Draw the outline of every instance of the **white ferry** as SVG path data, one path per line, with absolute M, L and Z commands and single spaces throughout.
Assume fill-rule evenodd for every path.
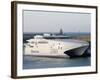
M 29 42 L 25 44 L 24 52 L 25 50 L 24 55 L 42 56 L 55 57 L 69 57 L 80 56 L 85 52 L 89 45 L 89 43 L 85 41 L 78 40 L 72 39 L 58 39 L 59 38 L 58 37 L 62 37 L 64 36 L 52 36 L 54 37 L 52 38 L 57 37 L 57 39 L 56 38 L 54 39 L 45 39 L 44 36 L 46 37 L 50 36 L 48 37 L 52 37 L 49 35 L 43 35 L 45 36 L 39 35 L 35 35 L 37 36 L 33 36 L 35 37 L 26 41 Z

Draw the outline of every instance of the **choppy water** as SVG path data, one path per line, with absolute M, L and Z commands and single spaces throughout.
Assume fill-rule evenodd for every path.
M 73 67 L 86 66 L 90 66 L 91 64 L 91 62 L 90 57 L 86 57 L 76 58 L 54 58 L 40 57 L 28 56 L 24 56 L 24 57 L 23 61 L 24 59 L 23 64 L 23 69 L 34 69 L 38 68 L 36 69 L 45 68 L 50 68 L 63 67 Z

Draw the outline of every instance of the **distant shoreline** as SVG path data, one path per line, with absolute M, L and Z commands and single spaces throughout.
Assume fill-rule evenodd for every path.
M 90 35 L 83 35 L 79 36 L 75 36 L 74 39 L 82 40 L 86 41 L 91 42 L 91 38 Z
M 44 33 L 53 34 L 58 34 L 60 32 L 23 32 L 23 34 L 46 34 Z M 90 35 L 90 32 L 63 32 L 63 34 L 86 34 Z
M 90 38 L 91 34 L 89 33 L 84 32 L 86 33 L 81 32 L 83 33 L 73 33 L 69 32 L 71 33 L 66 33 L 62 34 L 65 36 L 69 36 L 71 39 L 75 39 L 78 40 L 76 39 L 86 41 L 88 42 L 91 42 L 91 36 Z M 25 44 L 26 40 L 33 38 L 35 35 L 41 35 L 45 34 L 45 32 L 43 33 L 23 33 L 23 41 Z M 59 34 L 57 33 L 53 33 L 51 34 L 57 35 Z M 50 35 L 51 33 L 50 31 L 50 33 L 48 32 Z M 66 39 L 67 39 L 67 38 L 66 37 Z

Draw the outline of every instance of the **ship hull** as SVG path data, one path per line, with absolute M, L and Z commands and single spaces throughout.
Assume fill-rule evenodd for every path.
M 84 41 L 74 40 L 67 40 L 66 42 L 58 40 L 49 40 L 45 39 L 41 40 L 43 39 L 39 39 L 37 40 L 33 40 L 34 42 L 37 41 L 37 44 L 31 44 L 27 43 L 25 46 L 24 51 L 24 55 L 30 55 L 37 56 L 52 57 L 71 57 L 82 56 L 84 52 L 85 52 L 89 45 L 88 43 Z M 43 44 L 38 43 L 40 41 L 47 42 Z
M 71 57 L 77 57 L 82 56 L 88 47 L 89 46 L 83 46 L 81 47 L 72 49 L 64 52 L 65 54 Z

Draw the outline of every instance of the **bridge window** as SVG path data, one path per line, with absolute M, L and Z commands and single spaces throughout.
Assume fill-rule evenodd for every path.
M 39 53 L 39 51 L 37 51 L 31 50 L 32 53 Z
M 42 44 L 47 44 L 49 42 L 44 41 L 40 41 L 37 43 Z
M 31 44 L 32 44 L 36 43 L 32 41 Z
M 34 47 L 35 46 L 29 45 L 30 47 Z

